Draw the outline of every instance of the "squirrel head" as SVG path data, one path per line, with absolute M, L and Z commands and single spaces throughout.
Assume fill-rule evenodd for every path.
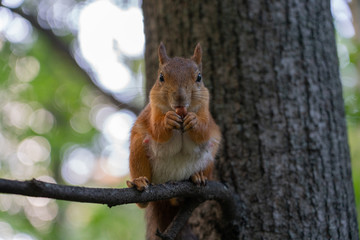
M 159 108 L 164 113 L 171 110 L 175 110 L 178 108 L 185 108 L 185 110 L 192 112 L 196 112 L 203 107 L 208 108 L 209 94 L 207 89 L 204 85 L 202 77 L 202 52 L 201 45 L 198 43 L 195 48 L 193 56 L 189 58 L 176 57 L 172 58 L 168 57 L 164 44 L 160 43 L 158 50 L 159 62 L 159 67 L 157 79 L 150 92 L 150 103 Z

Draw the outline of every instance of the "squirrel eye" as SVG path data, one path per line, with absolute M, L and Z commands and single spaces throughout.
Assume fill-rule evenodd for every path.
M 202 77 L 200 73 L 199 73 L 197 77 L 196 82 L 201 82 Z
M 159 80 L 160 82 L 164 82 L 165 81 L 164 78 L 163 74 L 161 73 L 160 72 Z

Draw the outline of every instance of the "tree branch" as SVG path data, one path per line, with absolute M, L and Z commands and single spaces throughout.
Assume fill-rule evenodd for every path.
M 36 197 L 43 197 L 61 200 L 89 203 L 105 204 L 110 207 L 118 205 L 133 203 L 138 203 L 168 199 L 176 197 L 186 198 L 184 206 L 175 217 L 173 221 L 165 232 L 158 235 L 165 239 L 173 239 L 185 224 L 193 211 L 200 203 L 206 200 L 215 200 L 219 202 L 223 212 L 224 226 L 233 231 L 234 238 L 226 238 L 229 239 L 237 239 L 238 230 L 238 224 L 235 219 L 238 213 L 235 203 L 236 199 L 231 191 L 224 184 L 214 181 L 209 181 L 206 186 L 196 186 L 189 181 L 173 182 L 163 184 L 153 185 L 147 188 L 144 192 L 140 192 L 133 188 L 125 188 L 121 189 L 109 188 L 94 188 L 62 185 L 44 182 L 34 179 L 27 181 L 23 181 L 0 179 L 0 193 L 15 194 Z

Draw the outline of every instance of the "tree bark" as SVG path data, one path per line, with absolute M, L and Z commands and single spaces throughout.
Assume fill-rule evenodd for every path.
M 358 239 L 358 232 L 345 119 L 335 40 L 329 1 L 302 0 L 258 1 L 223 1 L 219 0 L 201 1 L 182 1 L 148 0 L 143 2 L 146 43 L 145 55 L 148 90 L 155 79 L 158 63 L 157 48 L 161 40 L 166 45 L 169 56 L 190 56 L 197 42 L 201 42 L 203 49 L 203 78 L 212 96 L 211 110 L 216 121 L 221 127 L 224 138 L 216 167 L 217 178 L 228 185 L 245 204 L 241 208 L 241 220 L 240 239 Z M 191 221 L 194 230 L 201 239 L 222 239 L 225 231 L 218 227 L 221 221 L 220 212 L 214 203 L 208 203 L 196 211 Z

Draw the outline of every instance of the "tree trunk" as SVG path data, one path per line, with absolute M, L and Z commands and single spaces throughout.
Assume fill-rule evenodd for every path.
M 158 63 L 157 50 L 160 40 L 165 43 L 169 56 L 190 56 L 197 42 L 201 42 L 203 49 L 203 78 L 211 94 L 211 110 L 216 121 L 220 125 L 223 135 L 222 149 L 217 160 L 216 174 L 219 180 L 227 184 L 243 201 L 240 223 L 240 239 L 358 239 L 358 233 L 347 135 L 335 40 L 329 1 L 302 0 L 260 1 L 194 1 L 186 0 L 180 1 L 148 0 L 143 2 L 146 42 L 145 58 L 148 87 L 152 85 L 156 75 Z M 191 220 L 194 230 L 201 239 L 222 239 L 224 232 L 219 226 L 221 219 L 213 203 L 208 203 L 196 212 Z

